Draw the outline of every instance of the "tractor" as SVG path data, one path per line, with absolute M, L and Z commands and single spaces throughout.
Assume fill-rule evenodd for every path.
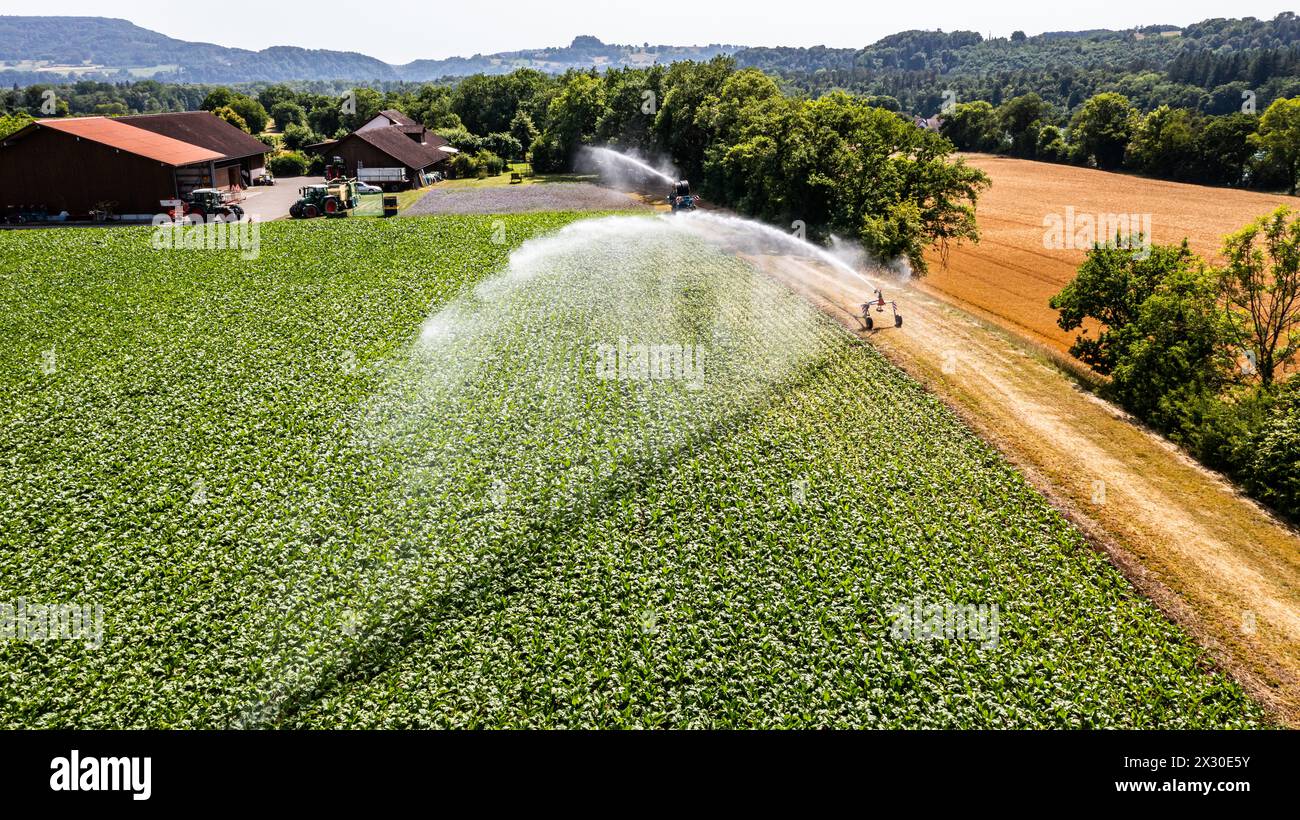
M 293 218 L 313 218 L 322 214 L 328 217 L 346 217 L 349 211 L 358 205 L 358 197 L 355 180 L 337 178 L 328 183 L 307 186 L 300 189 L 300 199 L 290 207 L 289 212 Z
M 214 188 L 200 188 L 183 195 L 178 205 L 173 204 L 166 213 L 174 221 L 185 221 L 204 222 L 210 217 L 215 218 L 219 217 L 224 221 L 236 221 L 243 218 L 244 211 L 238 204 L 226 203 L 223 192 Z
M 681 180 L 674 185 L 667 198 L 673 213 L 681 211 L 694 211 L 698 206 L 699 198 L 690 192 L 690 183 L 686 180 Z
M 331 161 L 324 166 L 323 175 L 327 182 L 331 182 L 346 179 L 346 166 L 342 157 L 334 156 Z

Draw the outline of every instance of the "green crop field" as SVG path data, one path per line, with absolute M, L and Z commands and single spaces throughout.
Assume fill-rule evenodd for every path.
M 811 726 L 916 727 L 1244 727 L 1264 724 L 1263 714 L 1003 460 L 915 382 L 776 284 L 663 217 L 544 214 L 271 223 L 262 227 L 257 259 L 235 251 L 153 250 L 147 228 L 0 232 L 0 602 L 102 604 L 103 642 L 0 640 L 0 727 Z M 921 630 L 913 612 L 980 612 L 979 634 Z M 647 376 L 637 352 L 653 348 L 671 364 Z

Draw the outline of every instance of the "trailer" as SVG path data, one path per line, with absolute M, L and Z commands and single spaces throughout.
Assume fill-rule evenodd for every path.
M 392 191 L 405 190 L 411 187 L 411 182 L 407 175 L 406 169 L 402 167 L 366 167 L 359 161 L 357 169 L 357 177 L 358 181 L 377 186 L 386 191 Z
M 699 203 L 699 197 L 691 193 L 689 181 L 681 180 L 676 182 L 667 197 L 667 201 L 673 213 L 696 210 Z

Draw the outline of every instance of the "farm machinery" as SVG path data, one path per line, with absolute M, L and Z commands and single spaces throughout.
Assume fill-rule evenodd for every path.
M 379 188 L 386 192 L 393 192 L 410 189 L 413 182 L 408 178 L 405 167 L 367 167 L 358 161 L 356 180 L 360 182 Z
M 49 222 L 52 218 L 45 206 L 24 205 L 22 206 L 9 206 L 5 210 L 2 221 L 7 224 L 20 225 L 36 222 Z
M 675 183 L 667 198 L 673 213 L 681 211 L 692 211 L 697 209 L 699 202 L 699 197 L 691 194 L 689 181 L 681 180 Z
M 243 218 L 244 211 L 239 205 L 227 202 L 223 192 L 215 188 L 197 188 L 182 196 L 180 200 L 163 201 L 163 206 L 168 206 L 167 214 L 172 221 L 186 221 L 203 222 L 210 218 L 220 218 L 225 221 L 236 221 Z
M 896 301 L 886 301 L 881 289 L 876 289 L 873 294 L 874 298 L 862 305 L 863 313 L 861 319 L 867 331 L 875 329 L 875 321 L 871 314 L 873 307 L 876 313 L 883 313 L 886 306 L 891 307 L 894 327 L 901 327 L 904 319 L 898 310 Z
M 322 215 L 329 217 L 344 217 L 359 204 L 355 180 L 343 178 L 336 178 L 325 184 L 309 185 L 300 189 L 300 198 L 290 207 L 289 212 L 292 218 L 312 218 Z
M 300 187 L 300 198 L 290 206 L 289 213 L 292 218 L 312 218 L 322 215 L 329 217 L 344 217 L 358 205 L 357 181 L 346 176 L 346 167 L 341 157 L 333 157 L 331 162 L 326 165 L 324 171 L 325 183 Z

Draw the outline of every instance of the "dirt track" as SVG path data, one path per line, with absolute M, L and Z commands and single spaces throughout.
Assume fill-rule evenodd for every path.
M 842 324 L 867 338 L 890 358 L 939 395 L 988 440 L 995 444 L 1062 510 L 1098 544 L 1139 588 L 1199 639 L 1215 658 L 1286 723 L 1300 726 L 1300 538 L 1214 474 L 1203 469 L 1163 439 L 1144 430 L 1116 408 L 1081 389 L 1043 350 L 913 286 L 886 286 L 886 296 L 898 299 L 905 327 L 893 329 L 889 311 L 877 315 L 888 328 L 864 334 L 856 317 L 867 294 L 859 281 L 810 260 L 773 256 L 749 257 L 760 268 L 804 294 Z

